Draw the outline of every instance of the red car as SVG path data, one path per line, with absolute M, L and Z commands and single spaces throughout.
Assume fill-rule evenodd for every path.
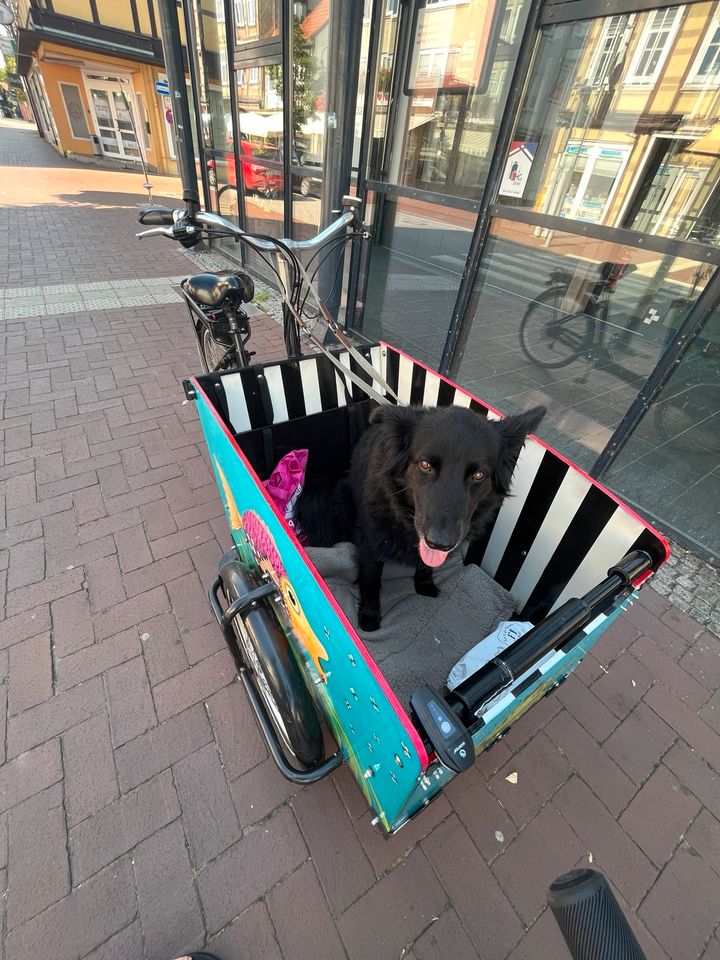
M 281 161 L 281 157 L 278 148 L 273 146 L 254 143 L 243 140 L 240 143 L 240 152 L 243 157 L 241 161 L 244 188 L 247 193 L 258 193 L 268 197 L 275 197 L 283 193 L 283 175 L 282 170 L 262 165 L 263 160 Z M 228 182 L 234 187 L 237 183 L 235 160 L 233 154 L 229 152 L 226 154 Z

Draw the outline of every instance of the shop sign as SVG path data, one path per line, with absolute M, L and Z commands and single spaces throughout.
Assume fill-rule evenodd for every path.
M 538 143 L 520 142 L 516 141 L 511 144 L 500 188 L 499 195 L 517 198 L 522 198 L 527 180 L 537 148 Z
M 167 78 L 159 78 L 161 79 L 156 79 L 155 84 L 156 94 L 163 96 L 168 96 L 170 92 L 169 87 L 169 82 Z

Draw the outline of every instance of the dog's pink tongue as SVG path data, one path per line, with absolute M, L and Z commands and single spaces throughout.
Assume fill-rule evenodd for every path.
M 434 567 L 438 567 L 444 562 L 450 552 L 430 548 L 422 537 L 419 542 L 419 551 L 421 559 L 427 566 Z

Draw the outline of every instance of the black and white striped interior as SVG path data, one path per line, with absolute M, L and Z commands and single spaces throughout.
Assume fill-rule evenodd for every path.
M 516 467 L 510 497 L 506 499 L 484 543 L 474 550 L 473 559 L 516 598 L 518 613 L 536 622 L 570 597 L 582 595 L 607 575 L 607 570 L 633 548 L 647 549 L 658 566 L 665 552 L 660 539 L 637 518 L 576 469 L 535 440 L 527 440 Z M 283 361 L 201 380 L 222 409 L 237 434 L 337 408 L 366 397 L 358 386 L 339 372 L 324 355 L 312 355 L 297 361 Z M 383 343 L 365 348 L 365 356 L 397 394 L 401 403 L 435 406 L 457 405 L 470 408 L 496 420 L 497 415 L 463 389 Z M 347 352 L 338 352 L 339 361 L 368 383 L 370 379 Z

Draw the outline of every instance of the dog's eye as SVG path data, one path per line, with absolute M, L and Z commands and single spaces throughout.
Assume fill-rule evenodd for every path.
M 479 482 L 485 479 L 486 475 L 485 471 L 476 471 L 473 475 L 473 481 Z
M 418 463 L 419 468 L 424 472 L 429 473 L 432 471 L 432 466 L 429 461 L 425 459 L 421 459 Z

